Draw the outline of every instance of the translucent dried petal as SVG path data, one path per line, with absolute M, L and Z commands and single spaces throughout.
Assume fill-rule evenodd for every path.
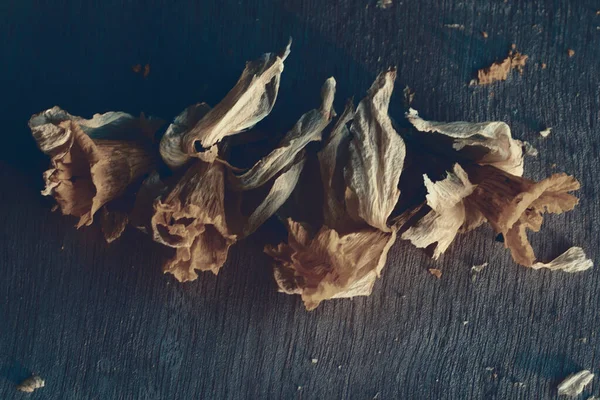
M 171 170 L 175 170 L 186 164 L 191 158 L 182 148 L 182 139 L 208 112 L 211 108 L 205 103 L 198 103 L 187 108 L 180 114 L 175 119 L 168 127 L 160 142 L 160 153 L 163 160 Z
M 428 193 L 426 197 L 428 205 L 432 210 L 402 234 L 401 239 L 410 240 L 413 245 L 420 248 L 425 248 L 435 243 L 436 245 L 433 255 L 434 260 L 446 251 L 465 222 L 466 215 L 463 200 L 473 192 L 474 187 L 469 180 L 466 172 L 461 168 L 459 164 L 455 164 L 453 172 L 449 172 L 446 178 L 434 183 L 425 175 L 424 180 Z
M 301 295 L 307 309 L 311 310 L 317 307 L 321 301 L 328 299 L 369 295 L 377 278 L 385 264 L 388 252 L 395 239 L 395 231 L 387 233 L 369 227 L 362 230 L 341 236 L 334 230 L 323 226 L 314 236 L 301 224 L 288 219 L 288 244 L 280 244 L 276 247 L 267 246 L 264 251 L 276 260 L 276 271 L 275 276 L 281 291 L 288 293 L 296 293 Z
M 321 136 L 322 132 L 327 126 L 335 115 L 333 108 L 332 109 L 336 83 L 334 78 L 329 78 L 322 87 L 322 102 L 321 107 L 304 114 L 294 126 L 291 131 L 286 134 L 279 146 L 266 156 L 260 160 L 251 168 L 247 171 L 239 175 L 233 174 L 230 175 L 230 180 L 234 187 L 239 190 L 248 190 L 258 188 L 274 177 L 279 172 L 290 164 L 290 161 L 294 159 L 295 155 L 303 149 L 309 142 L 321 140 Z
M 441 142 L 447 139 L 451 142 L 453 149 L 459 152 L 460 156 L 482 165 L 491 165 L 517 176 L 523 176 L 523 143 L 512 138 L 510 128 L 505 122 L 487 122 L 481 123 L 459 122 L 432 122 L 423 120 L 415 109 L 410 109 L 406 116 L 408 120 L 418 131 L 431 133 L 435 135 L 432 139 Z
M 467 206 L 477 208 L 489 222 L 497 233 L 502 233 L 505 240 L 505 246 L 510 249 L 514 260 L 518 263 L 527 266 L 532 266 L 535 261 L 535 256 L 526 234 L 527 229 L 539 231 L 543 221 L 543 213 L 547 212 L 558 214 L 573 209 L 578 202 L 578 198 L 568 193 L 580 188 L 579 182 L 574 178 L 563 173 L 554 175 L 540 182 L 536 182 L 507 173 L 497 168 L 488 166 L 469 169 L 469 176 L 472 182 L 478 185 L 470 196 L 466 200 Z
M 389 104 L 396 75 L 396 70 L 390 70 L 379 75 L 369 90 L 367 97 L 362 100 L 358 106 L 351 128 L 353 138 L 350 144 L 350 161 L 345 172 L 347 186 L 346 203 L 348 211 L 355 220 L 363 220 L 373 227 L 386 232 L 390 231 L 387 221 L 397 202 L 400 195 L 398 185 L 403 166 L 406 153 L 404 141 L 393 128 L 391 120 L 388 115 Z
M 202 159 L 211 163 L 217 156 L 217 150 L 215 145 L 225 137 L 236 134 L 253 126 L 269 114 L 275 103 L 279 88 L 280 77 L 284 67 L 284 61 L 290 53 L 291 39 L 286 48 L 280 53 L 266 53 L 260 59 L 247 63 L 241 76 L 236 84 L 220 103 L 213 108 L 188 132 L 183 136 L 183 150 L 188 154 Z
M 154 202 L 154 214 L 151 221 L 154 241 L 177 249 L 175 257 L 165 264 L 165 272 L 173 273 L 180 282 L 197 279 L 196 270 L 217 272 L 226 260 L 229 246 L 236 241 L 236 236 L 230 232 L 226 223 L 224 200 L 224 166 L 220 163 L 207 164 L 199 160 L 193 163 L 173 188 L 165 195 Z
M 586 257 L 584 250 L 580 247 L 572 247 L 548 263 L 538 262 L 531 266 L 534 269 L 540 269 L 545 268 L 553 271 L 560 270 L 571 273 L 584 271 L 593 267 L 593 261 Z

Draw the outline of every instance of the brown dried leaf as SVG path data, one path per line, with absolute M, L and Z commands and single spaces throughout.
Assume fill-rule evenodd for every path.
M 336 83 L 334 78 L 329 78 L 323 86 L 321 94 L 322 98 L 322 103 L 319 109 L 312 110 L 302 116 L 299 120 L 283 139 L 277 148 L 260 160 L 249 170 L 241 174 L 230 173 L 230 181 L 236 190 L 248 190 L 257 188 L 264 185 L 278 173 L 288 166 L 298 153 L 311 141 L 320 141 L 322 132 L 327 126 L 335 115 L 333 104 Z
M 455 164 L 453 172 L 448 172 L 446 179 L 433 183 L 425 174 L 424 178 L 427 191 L 427 204 L 432 210 L 402 234 L 401 239 L 410 240 L 413 245 L 420 248 L 425 248 L 435 243 L 436 245 L 433 255 L 434 260 L 446 251 L 465 222 L 466 215 L 463 200 L 473 192 L 474 187 L 469 180 L 466 172 L 461 168 L 459 164 Z
M 553 271 L 560 270 L 571 273 L 584 271 L 593 267 L 593 261 L 587 258 L 583 249 L 579 247 L 572 247 L 548 263 L 538 262 L 531 266 L 534 269 L 540 269 L 545 268 Z
M 176 256 L 164 265 L 165 272 L 172 273 L 181 282 L 197 279 L 196 270 L 217 272 L 226 260 L 229 247 L 236 241 L 236 236 L 230 232 L 226 223 L 224 200 L 224 165 L 220 163 L 207 164 L 199 160 L 193 163 L 173 188 L 164 196 L 154 202 L 154 214 L 151 221 L 154 240 L 165 245 L 176 248 Z
M 236 84 L 220 103 L 213 108 L 190 130 L 183 137 L 182 147 L 184 152 L 208 162 L 214 161 L 218 153 L 216 144 L 227 136 L 233 135 L 252 127 L 269 114 L 275 103 L 279 88 L 280 77 L 284 67 L 283 63 L 290 51 L 291 39 L 286 48 L 280 53 L 266 53 L 260 59 L 247 63 L 241 76 Z
M 526 63 L 528 56 L 511 50 L 506 58 L 499 62 L 495 62 L 490 66 L 479 70 L 477 84 L 482 85 L 488 85 L 497 81 L 504 81 L 508 78 L 509 74 L 513 69 L 517 69 L 521 74 Z
M 470 179 L 477 186 L 473 192 L 465 201 L 467 207 L 474 207 L 482 213 L 497 233 L 501 233 L 504 237 L 506 247 L 510 249 L 514 260 L 518 263 L 527 266 L 532 266 L 535 261 L 534 251 L 527 238 L 526 230 L 530 229 L 536 232 L 540 230 L 543 220 L 543 213 L 547 212 L 558 214 L 573 209 L 578 202 L 577 198 L 567 192 L 579 190 L 580 184 L 576 179 L 565 174 L 555 174 L 539 183 L 507 173 L 499 169 L 489 166 L 482 167 L 472 167 L 468 169 Z
M 300 294 L 308 311 L 316 308 L 322 300 L 369 295 L 377 278 L 385 264 L 388 252 L 395 239 L 395 230 L 388 234 L 369 227 L 362 230 L 344 235 L 339 235 L 335 230 L 323 227 L 315 234 L 311 234 L 307 227 L 291 220 L 286 220 L 289 235 L 287 244 L 280 244 L 276 247 L 267 245 L 264 251 L 275 259 L 275 277 L 281 292 Z
M 512 138 L 510 127 L 505 122 L 486 122 L 482 123 L 456 122 L 447 123 L 426 121 L 421 118 L 416 110 L 410 109 L 406 116 L 410 123 L 419 131 L 433 134 L 431 140 L 435 143 L 450 140 L 453 148 L 462 157 L 482 165 L 492 165 L 514 175 L 521 176 L 523 172 L 523 159 L 522 142 Z
M 346 199 L 347 210 L 354 220 L 366 222 L 370 225 L 386 233 L 391 231 L 387 221 L 397 202 L 400 195 L 398 184 L 403 167 L 406 150 L 404 142 L 394 129 L 391 120 L 388 115 L 389 104 L 397 71 L 393 69 L 379 75 L 369 90 L 367 96 L 359 104 L 351 128 L 353 138 L 350 144 L 350 159 L 345 171 L 346 182 L 347 186 Z

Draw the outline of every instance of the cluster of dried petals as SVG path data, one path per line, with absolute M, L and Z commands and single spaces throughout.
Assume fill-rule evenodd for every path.
M 123 222 L 123 215 L 111 215 L 105 206 L 122 196 L 132 184 L 141 180 L 143 176 L 153 169 L 157 160 L 148 140 L 163 122 L 133 117 L 129 114 L 112 112 L 95 116 L 89 120 L 73 116 L 58 107 L 54 107 L 32 117 L 29 126 L 40 149 L 51 157 L 51 166 L 44 174 L 45 188 L 41 194 L 52 196 L 63 214 L 79 217 L 78 227 L 91 224 L 96 213 L 102 208 L 102 220 L 106 238 L 109 242 L 119 237 L 127 222 Z
M 354 114 L 352 104 L 348 105 L 334 127 L 327 142 L 318 155 L 324 192 L 323 215 L 324 224 L 317 230 L 308 225 L 291 219 L 287 219 L 288 241 L 275 246 L 266 246 L 265 252 L 275 259 L 275 278 L 281 292 L 301 295 L 307 309 L 311 310 L 327 299 L 369 295 L 386 262 L 388 252 L 396 238 L 396 228 L 388 225 L 388 220 L 399 198 L 398 182 L 402 171 L 405 153 L 404 142 L 392 126 L 388 113 L 388 109 L 396 74 L 395 70 L 390 70 L 377 77 L 366 98 L 361 101 Z M 349 131 L 346 125 L 353 120 Z

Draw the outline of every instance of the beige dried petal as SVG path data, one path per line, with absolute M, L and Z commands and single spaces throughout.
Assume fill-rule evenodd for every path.
M 353 138 L 350 144 L 350 160 L 345 172 L 348 189 L 346 193 L 346 203 L 349 214 L 356 220 L 363 220 L 373 227 L 386 232 L 390 231 L 387 221 L 397 202 L 400 195 L 398 187 L 400 177 L 403 168 L 406 151 L 404 142 L 394 129 L 388 113 L 389 104 L 396 75 L 396 70 L 390 70 L 379 75 L 369 90 L 367 97 L 362 100 L 358 106 L 351 128 Z
M 558 394 L 563 395 L 569 397 L 576 397 L 581 394 L 585 387 L 586 386 L 591 383 L 595 375 L 588 370 L 583 370 L 577 373 L 569 375 L 566 379 L 561 382 L 558 387 Z
M 188 132 L 184 135 L 182 144 L 184 152 L 212 163 L 217 156 L 216 144 L 226 137 L 240 132 L 252 127 L 269 114 L 275 103 L 279 88 L 280 77 L 284 67 L 284 61 L 290 53 L 291 39 L 286 48 L 280 53 L 266 53 L 260 59 L 247 63 L 241 76 L 236 84 L 220 103 L 213 108 Z
M 251 168 L 247 171 L 238 175 L 234 174 L 230 174 L 230 181 L 237 190 L 248 190 L 257 188 L 263 185 L 271 179 L 278 173 L 289 165 L 291 160 L 294 160 L 295 155 L 303 149 L 309 142 L 321 140 L 321 136 L 322 132 L 336 114 L 332 109 L 335 92 L 336 83 L 334 78 L 329 78 L 323 86 L 321 94 L 322 96 L 322 103 L 320 108 L 311 111 L 303 115 L 290 131 L 285 136 L 277 148 L 260 160 Z
M 275 277 L 282 292 L 301 294 L 307 310 L 311 310 L 317 307 L 321 301 L 328 299 L 369 295 L 376 280 L 385 264 L 388 252 L 395 239 L 395 231 L 387 233 L 368 227 L 359 231 L 340 236 L 335 230 L 323 227 L 314 235 L 310 234 L 302 224 L 288 220 L 288 243 L 265 247 L 265 252 L 275 259 Z
M 555 174 L 539 183 L 527 179 L 512 175 L 494 167 L 487 166 L 469 168 L 469 178 L 477 186 L 473 192 L 466 200 L 467 207 L 474 207 L 479 210 L 492 226 L 497 233 L 503 234 L 505 241 L 505 246 L 510 249 L 514 260 L 518 263 L 527 266 L 532 266 L 535 261 L 535 256 L 526 234 L 527 229 L 539 231 L 543 221 L 543 213 L 553 213 L 558 214 L 573 209 L 579 200 L 568 192 L 580 189 L 579 182 L 574 178 L 565 174 Z
M 224 165 L 220 163 L 208 164 L 198 160 L 191 165 L 170 192 L 155 201 L 151 222 L 154 240 L 160 243 L 177 249 L 176 256 L 165 264 L 165 272 L 171 272 L 180 282 L 197 279 L 196 270 L 217 272 L 226 260 L 229 246 L 236 241 L 236 235 L 232 234 L 228 228 L 226 221 L 224 201 Z
M 413 245 L 420 248 L 425 248 L 435 243 L 436 245 L 432 258 L 436 259 L 445 252 L 456 236 L 465 221 L 466 215 L 463 200 L 473 192 L 474 187 L 469 180 L 467 174 L 459 164 L 455 164 L 452 172 L 448 172 L 446 179 L 433 183 L 425 174 L 424 179 L 428 193 L 426 199 L 431 211 L 402 234 L 401 239 L 410 240 Z
M 344 195 L 345 193 L 344 168 L 348 161 L 349 157 L 349 149 L 350 133 L 347 126 L 354 116 L 354 107 L 351 100 L 346 106 L 344 111 L 335 124 L 327 141 L 322 149 L 318 154 L 319 163 L 324 195 L 323 206 L 324 225 L 339 231 L 344 227 L 348 218 L 346 210 Z
M 185 165 L 191 158 L 182 148 L 182 139 L 198 122 L 201 119 L 209 112 L 210 108 L 206 103 L 198 103 L 187 108 L 180 114 L 175 119 L 168 127 L 160 142 L 159 150 L 162 158 L 165 163 L 171 170 L 175 170 Z
M 36 131 L 38 134 L 42 132 L 52 132 L 51 137 L 58 138 L 53 132 L 62 131 L 59 141 L 61 145 L 53 146 L 43 136 L 38 139 L 51 156 L 51 168 L 43 173 L 46 186 L 42 194 L 54 196 L 63 214 L 81 217 L 77 227 L 91 224 L 95 213 L 106 203 L 123 195 L 128 186 L 139 179 L 153 168 L 156 159 L 146 145 L 139 142 L 96 139 L 95 141 L 85 133 L 76 122 L 65 120 L 52 128 Z M 65 143 L 61 140 L 65 137 L 69 137 Z
M 531 266 L 534 269 L 540 269 L 545 268 L 553 271 L 560 270 L 571 273 L 584 271 L 593 267 L 593 261 L 587 258 L 583 249 L 579 247 L 572 247 L 548 263 L 538 262 Z
M 482 123 L 456 122 L 447 123 L 426 121 L 421 118 L 416 110 L 410 109 L 406 116 L 410 123 L 418 130 L 422 132 L 434 134 L 432 140 L 438 140 L 441 145 L 443 140 L 449 140 L 454 150 L 458 151 L 462 157 L 482 165 L 491 165 L 517 176 L 523 176 L 523 143 L 512 138 L 510 128 L 505 122 L 486 122 Z

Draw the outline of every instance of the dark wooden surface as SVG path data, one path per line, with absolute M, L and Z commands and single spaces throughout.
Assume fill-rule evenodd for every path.
M 600 373 L 600 288 L 597 269 L 574 275 L 530 270 L 516 266 L 488 227 L 460 237 L 436 264 L 406 242 L 397 242 L 371 297 L 325 302 L 315 311 L 306 313 L 299 298 L 276 293 L 263 245 L 282 234 L 276 221 L 271 221 L 251 238 L 234 246 L 220 276 L 202 275 L 198 281 L 182 285 L 159 271 L 165 252 L 140 233 L 129 230 L 120 241 L 106 246 L 97 227 L 75 231 L 75 220 L 50 212 L 51 201 L 40 196 L 41 174 L 48 161 L 37 151 L 25 125 L 31 114 L 56 104 L 80 116 L 114 109 L 171 118 L 189 104 L 199 101 L 217 102 L 235 82 L 245 61 L 282 46 L 290 35 L 295 39 L 282 79 L 280 99 L 266 125 L 277 133 L 292 125 L 298 116 L 319 103 L 319 86 L 331 74 L 338 80 L 337 110 L 341 110 L 347 96 L 361 97 L 380 70 L 396 64 L 399 72 L 392 116 L 402 120 L 401 89 L 407 84 L 417 92 L 414 105 L 425 118 L 440 120 L 502 120 L 510 124 L 516 137 L 527 140 L 539 149 L 540 157 L 527 160 L 526 175 L 538 179 L 563 170 L 582 179 L 581 206 L 566 215 L 548 217 L 542 233 L 531 237 L 540 258 L 548 259 L 577 244 L 597 261 L 600 217 L 598 190 L 600 82 L 600 1 L 394 0 L 391 9 L 377 9 L 373 0 L 191 1 L 0 1 L 2 160 L 0 166 L 0 399 L 364 399 L 555 399 L 557 383 L 568 374 L 584 368 Z M 475 71 L 504 56 L 512 43 L 531 57 L 523 75 L 483 89 L 467 86 Z M 46 387 L 30 396 L 15 392 L 15 384 L 35 371 L 46 380 Z M 137 63 L 152 65 L 146 81 L 130 70 Z M 490 263 L 472 282 L 470 266 L 484 262 Z M 444 270 L 439 281 L 426 272 L 431 266 Z M 537 132 L 547 126 L 554 128 L 549 138 L 541 139 Z M 584 393 L 600 395 L 597 379 Z M 464 24 L 464 30 L 448 28 L 445 24 Z

